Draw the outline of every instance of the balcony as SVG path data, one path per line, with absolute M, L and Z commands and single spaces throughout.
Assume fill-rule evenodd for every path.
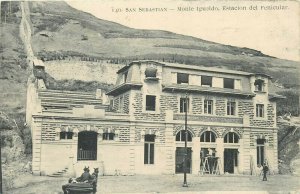
M 243 124 L 243 118 L 233 117 L 216 116 L 200 115 L 188 115 L 188 121 L 194 121 L 205 122 L 222 123 L 228 123 Z M 185 120 L 185 115 L 183 114 L 174 114 L 173 116 L 173 120 Z

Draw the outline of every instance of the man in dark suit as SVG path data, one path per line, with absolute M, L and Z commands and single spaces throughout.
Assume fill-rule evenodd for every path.
M 267 181 L 267 176 L 266 176 L 269 169 L 266 163 L 267 162 L 264 162 L 262 172 L 263 170 L 263 181 Z

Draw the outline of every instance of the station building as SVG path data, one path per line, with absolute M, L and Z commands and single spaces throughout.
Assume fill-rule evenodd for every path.
M 44 65 L 34 65 L 34 79 L 28 83 L 27 106 L 27 123 L 31 126 L 33 145 L 33 159 L 32 163 L 33 173 L 39 175 L 49 175 L 73 168 L 77 175 L 81 173 L 84 166 L 99 167 L 101 175 L 168 174 L 182 173 L 185 169 L 190 174 L 209 173 L 216 169 L 219 174 L 229 173 L 238 174 L 251 174 L 258 171 L 260 165 L 267 161 L 272 172 L 278 172 L 276 109 L 276 100 L 283 97 L 269 92 L 268 87 L 271 77 L 262 73 L 252 73 L 222 69 L 144 60 L 132 62 L 120 69 L 117 73 L 117 81 L 113 89 L 105 92 L 99 89 L 93 93 L 68 91 L 48 90 L 44 82 Z M 213 158 L 214 164 L 209 164 L 210 170 L 205 167 L 207 158 Z M 185 120 L 187 120 L 187 136 L 185 132 Z M 187 154 L 185 148 L 185 138 L 187 138 Z M 218 169 L 214 168 L 217 162 Z M 184 169 L 184 161 L 187 161 Z

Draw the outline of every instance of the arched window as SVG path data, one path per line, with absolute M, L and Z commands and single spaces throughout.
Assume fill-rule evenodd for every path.
M 182 130 L 180 131 L 176 134 L 176 141 L 185 141 L 185 130 Z M 187 141 L 192 141 L 192 135 L 190 131 L 187 131 Z
M 257 165 L 263 166 L 263 165 L 265 158 L 265 144 L 266 140 L 264 139 L 257 139 Z
M 155 150 L 154 152 L 155 140 L 155 135 L 153 135 L 147 134 L 146 136 L 145 134 L 144 140 L 145 144 L 144 142 L 144 164 L 154 164 L 154 156 Z
M 200 142 L 214 142 L 216 141 L 216 137 L 215 133 L 214 133 L 210 131 L 206 131 L 203 133 L 202 134 L 200 138 Z
M 60 139 L 72 139 L 73 137 L 73 132 L 60 132 Z
M 257 80 L 256 79 L 254 83 L 255 89 L 255 91 L 264 91 L 264 80 L 258 79 Z
M 239 136 L 234 132 L 230 132 L 226 134 L 224 138 L 224 143 L 238 143 L 239 141 Z
M 103 140 L 114 140 L 115 134 L 116 133 L 110 132 L 104 132 L 102 136 Z

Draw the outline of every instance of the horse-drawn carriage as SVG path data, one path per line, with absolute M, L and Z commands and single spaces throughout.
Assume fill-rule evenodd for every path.
M 99 171 L 98 168 L 94 168 L 94 171 L 92 175 L 89 174 L 89 169 L 90 168 L 86 167 L 84 168 L 84 172 L 80 177 L 76 178 L 70 178 L 68 182 L 68 184 L 63 185 L 62 188 L 64 194 L 94 194 L 96 193 L 97 185 L 97 180 Z

